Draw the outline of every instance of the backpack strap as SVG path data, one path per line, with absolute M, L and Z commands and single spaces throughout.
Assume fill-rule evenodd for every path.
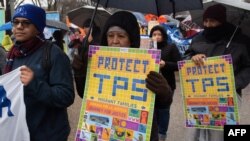
M 42 65 L 43 69 L 47 72 L 49 72 L 51 68 L 51 59 L 50 61 L 51 55 L 51 50 L 53 43 L 49 41 L 46 41 L 43 51 Z

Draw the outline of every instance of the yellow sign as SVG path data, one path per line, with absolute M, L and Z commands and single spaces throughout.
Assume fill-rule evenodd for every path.
M 232 125 L 239 124 L 238 108 L 237 101 L 237 96 L 235 88 L 232 60 L 231 55 L 223 55 L 225 56 L 211 57 L 206 59 L 204 66 L 198 66 L 194 64 L 191 60 L 181 61 L 178 62 L 179 71 L 180 77 L 184 103 L 184 107 L 186 119 L 186 127 L 206 128 L 222 130 L 225 124 L 230 124 Z
M 154 106 L 154 102 L 155 98 L 153 93 L 145 87 L 145 78 L 150 71 L 159 71 L 160 54 L 159 50 L 136 49 L 130 48 L 114 48 L 110 47 L 90 46 L 87 77 L 80 120 L 79 121 L 78 130 L 76 136 L 76 140 L 88 141 L 93 139 L 104 140 L 118 140 L 125 141 L 135 139 L 142 139 L 142 141 L 149 141 L 150 137 L 153 115 Z

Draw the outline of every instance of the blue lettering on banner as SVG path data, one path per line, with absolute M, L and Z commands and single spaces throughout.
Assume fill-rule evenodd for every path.
M 122 70 L 124 62 L 125 62 L 125 59 L 124 58 L 120 58 L 119 63 L 120 61 L 120 70 Z
M 187 75 L 200 75 L 209 74 L 213 74 L 224 73 L 225 71 L 225 64 L 221 63 L 223 64 L 215 64 L 211 65 L 197 66 L 187 67 L 186 69 Z
M 110 69 L 110 66 L 109 68 L 110 64 L 110 57 L 106 57 L 105 62 L 105 69 Z
M 102 92 L 102 88 L 104 79 L 110 79 L 110 76 L 108 75 L 98 74 L 94 74 L 94 77 L 100 78 L 98 90 L 98 93 L 101 94 Z
M 117 70 L 127 72 L 144 73 L 146 73 L 148 69 L 149 64 L 149 60 L 143 60 L 127 58 L 108 57 L 99 56 L 98 59 L 97 67 L 100 69 L 112 70 L 115 71 Z
M 98 61 L 98 68 L 102 65 L 104 64 L 104 58 L 101 56 L 99 56 Z
M 132 59 L 127 59 L 126 70 L 126 71 L 131 72 L 131 70 L 130 66 L 132 62 Z
M 217 77 L 216 82 L 218 87 L 219 86 L 224 86 L 224 88 L 222 87 L 223 88 L 219 88 L 216 90 L 220 92 L 229 91 L 229 87 L 228 83 L 227 83 L 224 82 L 228 82 L 227 81 L 227 77 Z M 225 81 L 223 82 L 225 83 L 222 82 L 220 81 Z
M 197 91 L 195 89 L 195 84 L 194 83 L 199 81 L 199 79 L 187 79 L 186 82 L 191 82 L 192 88 L 192 92 L 193 92 Z
M 130 94 L 131 96 L 130 95 L 131 100 L 143 101 L 147 101 L 147 96 L 148 90 L 145 88 L 140 88 L 136 85 L 139 84 L 145 85 L 145 80 L 137 79 L 133 79 L 132 82 L 132 91 L 142 93 L 142 96 L 136 96 L 132 94 Z M 116 96 L 117 94 L 117 90 L 123 90 L 127 91 L 128 90 L 129 78 L 126 77 L 114 76 L 113 81 L 112 92 L 112 96 Z M 102 94 L 102 90 L 104 85 L 104 80 L 108 80 L 112 79 L 110 75 L 98 74 L 94 73 L 93 75 L 95 78 L 99 78 L 98 94 Z
M 146 68 L 148 68 L 145 66 L 149 65 L 149 61 L 145 60 L 143 61 L 144 67 L 144 72 L 143 70 L 144 74 L 146 72 Z
M 208 90 L 206 88 L 209 86 L 214 86 L 213 79 L 211 78 L 203 78 L 202 80 L 203 88 L 203 92 L 206 92 Z M 207 84 L 207 82 L 208 82 L 208 83 Z
M 229 90 L 229 85 L 227 81 L 228 81 L 228 77 L 217 77 L 215 78 L 203 78 L 202 77 L 201 82 L 200 81 L 200 79 L 186 79 L 186 82 L 190 83 L 192 87 L 192 91 L 193 93 L 196 92 L 196 87 L 194 86 L 198 86 L 195 84 L 200 83 L 202 83 L 203 92 L 207 92 L 207 90 L 209 87 L 213 88 L 215 84 L 214 83 L 216 82 L 217 91 L 220 92 L 228 92 Z
M 143 96 L 142 97 L 138 96 L 131 95 L 131 99 L 137 100 L 140 101 L 147 101 L 147 89 L 145 89 L 139 88 L 135 85 L 139 83 L 140 84 L 145 84 L 145 80 L 135 79 L 133 79 L 132 87 L 132 91 L 134 91 L 143 93 Z
M 118 76 L 114 77 L 114 81 L 113 86 L 112 96 L 116 96 L 116 93 L 117 89 L 121 89 L 126 90 L 128 89 L 128 78 L 122 77 L 116 77 Z M 124 83 L 124 85 L 118 85 L 118 81 L 123 81 Z
M 139 72 L 139 70 L 137 70 L 137 64 L 140 64 L 140 60 L 135 60 L 134 65 L 134 72 Z
M 117 58 L 112 58 L 112 70 L 117 70 Z
M 11 111 L 11 100 L 8 99 L 6 95 L 6 92 L 3 86 L 0 86 L 0 119 L 2 116 L 2 109 L 5 107 L 7 107 L 8 112 L 7 113 L 9 117 L 14 116 L 14 115 Z

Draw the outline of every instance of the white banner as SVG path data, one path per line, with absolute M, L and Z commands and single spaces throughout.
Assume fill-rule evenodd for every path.
M 4 75 L 0 76 L 0 141 L 30 141 L 30 138 L 26 120 L 26 110 L 24 102 L 23 85 L 20 80 L 20 68 L 19 68 Z

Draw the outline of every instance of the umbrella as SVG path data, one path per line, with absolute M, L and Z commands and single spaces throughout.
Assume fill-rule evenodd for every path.
M 145 13 L 149 13 L 160 16 L 161 15 L 173 13 L 183 11 L 197 9 L 202 9 L 203 7 L 203 5 L 202 0 L 92 0 L 98 3 L 99 2 L 104 8 L 109 7 L 117 8 L 119 9 L 123 9 L 140 12 Z
M 69 29 L 66 24 L 67 23 L 60 22 L 62 21 L 51 20 L 47 19 L 46 22 L 46 26 L 49 27 L 53 28 L 62 29 L 68 31 Z
M 12 28 L 12 26 L 11 22 L 8 22 L 0 26 L 0 31 L 9 30 L 13 29 Z
M 46 26 L 48 27 L 60 29 L 66 30 L 70 30 L 69 29 L 66 24 L 60 21 L 58 21 L 46 19 Z M 12 25 L 10 21 L 0 26 L 0 31 L 6 30 L 10 30 L 12 29 Z
M 94 14 L 95 8 L 96 7 L 90 6 L 82 6 L 82 7 L 69 11 L 67 14 L 68 17 L 70 22 L 80 27 L 82 27 L 83 24 L 85 20 L 92 17 L 93 12 Z M 94 22 L 95 22 L 97 26 L 99 26 L 102 30 L 102 27 L 107 19 L 110 17 L 111 13 L 106 10 L 103 8 L 98 8 L 96 13 Z

